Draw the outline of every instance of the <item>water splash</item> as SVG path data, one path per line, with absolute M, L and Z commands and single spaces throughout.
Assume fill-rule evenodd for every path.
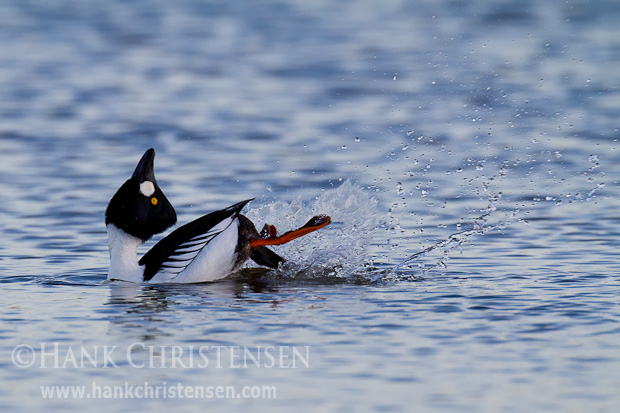
M 276 252 L 288 260 L 275 274 L 277 277 L 287 279 L 347 279 L 361 271 L 366 263 L 367 251 L 372 241 L 373 232 L 384 219 L 381 215 L 378 202 L 360 187 L 348 180 L 338 187 L 325 191 L 312 202 L 304 203 L 300 197 L 290 202 L 278 201 L 251 210 L 246 214 L 260 229 L 264 223 L 275 225 L 281 233 L 294 228 L 307 221 L 313 215 L 326 214 L 332 217 L 332 223 L 321 230 L 293 241 L 285 245 L 273 247 Z
M 264 222 L 274 225 L 282 232 L 297 227 L 313 215 L 326 214 L 332 216 L 332 224 L 322 230 L 283 246 L 275 247 L 276 252 L 286 258 L 287 262 L 277 271 L 268 273 L 279 280 L 319 280 L 323 282 L 341 282 L 370 283 L 380 281 L 394 281 L 417 280 L 432 272 L 446 269 L 450 256 L 477 237 L 495 231 L 502 231 L 515 222 L 528 223 L 523 217 L 529 208 L 523 203 L 515 202 L 500 206 L 502 200 L 501 181 L 511 172 L 507 162 L 498 166 L 497 172 L 480 181 L 479 199 L 488 205 L 472 218 L 460 218 L 457 225 L 457 231 L 415 252 L 403 252 L 400 262 L 385 262 L 377 266 L 368 254 L 369 246 L 373 245 L 373 235 L 383 223 L 397 229 L 401 227 L 390 212 L 382 212 L 377 200 L 371 197 L 367 191 L 348 180 L 338 187 L 324 192 L 310 203 L 304 203 L 301 198 L 288 202 L 274 202 L 252 210 L 247 215 L 261 228 Z M 588 202 L 606 185 L 602 182 L 581 194 L 573 194 L 573 201 Z M 534 208 L 558 199 L 550 195 L 532 198 L 530 207 Z M 396 182 L 396 193 L 405 200 L 406 195 L 401 182 Z M 552 202 L 552 207 L 560 206 L 561 202 Z M 375 242 L 381 243 L 385 241 L 376 238 Z M 481 168 L 476 163 L 476 171 Z
M 519 210 L 517 209 L 503 215 L 497 220 L 493 219 L 497 210 L 495 203 L 490 203 L 485 212 L 481 215 L 461 224 L 470 226 L 469 228 L 458 231 L 422 250 L 412 254 L 388 271 L 379 272 L 379 278 L 384 281 L 416 280 L 426 275 L 431 271 L 439 268 L 443 269 L 447 268 L 447 263 L 453 251 L 459 249 L 465 244 L 472 241 L 475 237 L 480 236 L 492 231 L 500 231 L 504 229 L 517 219 Z M 431 259 L 431 264 L 427 265 L 423 260 L 433 254 L 437 255 Z M 401 271 L 406 268 L 408 271 Z M 410 272 L 413 268 L 414 272 Z
M 390 263 L 382 268 L 374 267 L 367 254 L 375 231 L 384 223 L 389 222 L 389 217 L 381 213 L 378 201 L 370 196 L 367 191 L 347 180 L 339 187 L 325 191 L 311 203 L 304 203 L 300 197 L 290 202 L 278 201 L 250 210 L 246 215 L 260 228 L 265 222 L 274 225 L 282 232 L 298 226 L 313 215 L 326 214 L 332 216 L 332 224 L 316 232 L 285 245 L 273 247 L 276 252 L 286 258 L 287 262 L 279 269 L 268 273 L 268 277 L 280 280 L 319 280 L 323 282 L 343 282 L 368 283 L 383 281 L 416 280 L 437 268 L 445 268 L 451 252 L 478 236 L 494 230 L 503 230 L 517 217 L 516 209 L 496 219 L 497 204 L 500 197 L 494 194 L 489 195 L 487 208 L 479 216 L 459 223 L 460 228 L 467 227 L 423 249 L 408 256 L 398 263 Z M 253 268 L 254 264 L 248 261 L 247 268 Z M 425 258 L 430 258 L 431 264 L 425 264 Z

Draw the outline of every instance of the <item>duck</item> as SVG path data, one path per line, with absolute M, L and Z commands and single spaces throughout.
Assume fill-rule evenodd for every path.
M 253 198 L 238 202 L 226 208 L 209 213 L 179 227 L 160 240 L 139 259 L 137 252 L 138 247 L 156 235 L 165 231 L 177 223 L 176 211 L 157 183 L 154 172 L 155 149 L 149 148 L 142 156 L 130 178 L 123 183 L 110 200 L 105 212 L 105 223 L 107 231 L 110 262 L 107 280 L 140 283 L 196 283 L 222 280 L 241 269 L 247 260 L 251 260 L 260 266 L 276 269 L 286 260 L 268 247 L 286 243 L 324 227 L 332 221 L 328 215 L 313 216 L 303 226 L 280 235 L 274 226 L 266 224 L 259 234 L 253 222 L 240 212 Z

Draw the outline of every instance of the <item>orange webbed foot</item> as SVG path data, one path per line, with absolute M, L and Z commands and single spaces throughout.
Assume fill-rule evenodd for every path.
M 331 218 L 326 215 L 319 215 L 313 217 L 303 226 L 295 230 L 289 231 L 278 237 L 275 226 L 265 224 L 260 234 L 260 238 L 254 239 L 250 241 L 250 246 L 254 248 L 256 247 L 270 245 L 279 245 L 284 244 L 302 236 L 306 235 L 319 229 L 327 225 L 331 222 Z

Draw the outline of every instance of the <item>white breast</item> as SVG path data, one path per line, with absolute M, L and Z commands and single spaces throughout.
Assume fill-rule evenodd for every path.
M 137 250 L 138 246 L 144 242 L 142 240 L 127 233 L 113 224 L 107 224 L 108 238 L 108 242 L 110 254 L 110 265 L 107 280 L 122 280 L 132 282 L 142 282 L 143 276 L 143 267 L 138 265 Z

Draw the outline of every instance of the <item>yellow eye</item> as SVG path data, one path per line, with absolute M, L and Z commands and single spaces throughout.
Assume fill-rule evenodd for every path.
M 155 197 L 153 197 L 149 200 L 151 200 L 152 205 L 156 206 L 158 203 L 158 199 Z

